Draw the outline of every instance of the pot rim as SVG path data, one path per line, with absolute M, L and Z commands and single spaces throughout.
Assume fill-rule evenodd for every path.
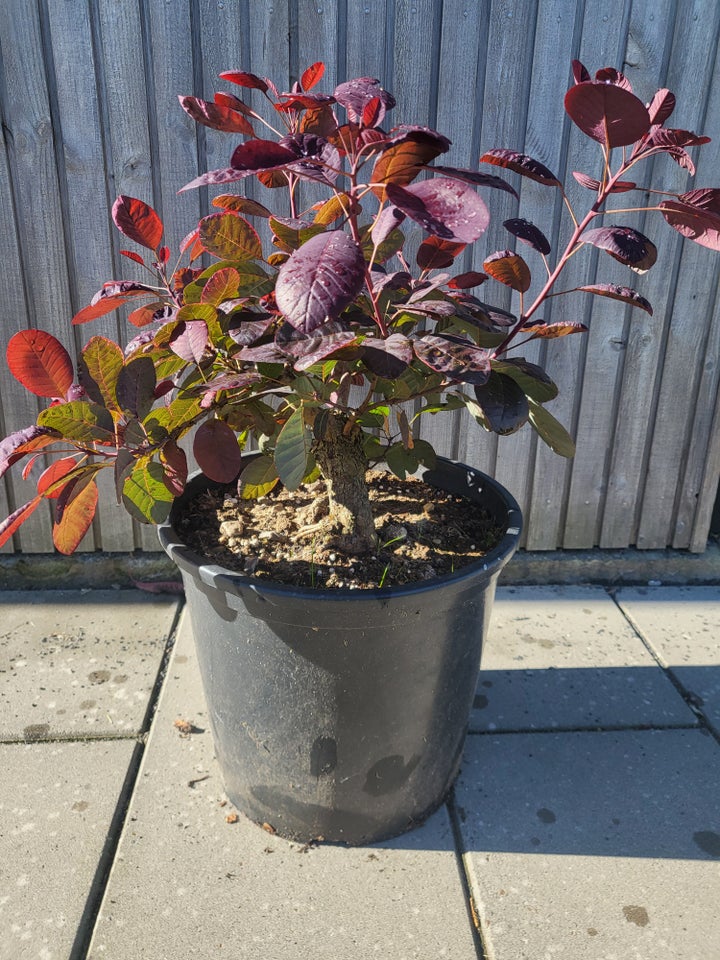
M 498 575 L 517 549 L 522 528 L 522 513 L 516 500 L 503 485 L 483 472 L 460 461 L 438 456 L 438 465 L 455 466 L 467 472 L 468 486 L 479 492 L 488 486 L 507 507 L 507 530 L 498 544 L 480 559 L 462 567 L 457 571 L 427 580 L 379 588 L 361 589 L 293 586 L 233 571 L 208 560 L 188 547 L 180 538 L 174 528 L 172 515 L 185 493 L 176 499 L 169 518 L 158 526 L 158 536 L 162 547 L 179 568 L 211 586 L 237 596 L 247 589 L 261 597 L 302 597 L 309 600 L 324 602 L 352 598 L 358 601 L 370 602 L 397 597 L 407 597 L 428 592 L 447 585 L 459 584 L 481 573 L 488 579 Z M 414 476 L 433 486 L 427 478 L 434 470 L 421 467 Z M 199 469 L 188 477 L 188 483 L 205 475 Z M 469 482 L 471 476 L 480 482 L 473 485 Z M 254 452 L 244 455 L 249 457 L 260 455 Z

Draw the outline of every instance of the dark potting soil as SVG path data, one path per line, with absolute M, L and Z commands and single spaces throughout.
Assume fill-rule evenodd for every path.
M 241 500 L 234 485 L 219 491 L 208 491 L 193 500 L 175 526 L 184 543 L 198 554 L 233 571 L 289 585 L 308 587 L 366 589 L 417 582 L 450 573 L 478 560 L 498 544 L 505 532 L 482 508 L 468 500 L 448 494 L 411 477 L 403 481 L 385 472 L 369 471 L 368 479 L 378 541 L 376 551 L 363 555 L 347 555 L 327 541 L 322 532 L 322 520 L 327 514 L 327 500 L 321 480 L 292 493 L 280 487 L 258 500 Z

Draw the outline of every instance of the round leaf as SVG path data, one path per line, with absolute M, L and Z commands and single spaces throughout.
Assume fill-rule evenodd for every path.
M 519 292 L 524 293 L 530 288 L 531 276 L 529 268 L 523 258 L 509 250 L 495 252 L 483 264 L 484 270 L 493 278 Z
M 334 319 L 359 293 L 365 277 L 365 262 L 362 249 L 350 236 L 339 230 L 314 236 L 291 255 L 279 270 L 275 291 L 277 305 L 291 325 L 302 332 L 308 333 L 325 323 L 327 319 Z
M 644 103 L 628 90 L 612 83 L 598 82 L 582 82 L 570 88 L 565 97 L 565 109 L 572 120 L 587 136 L 611 148 L 633 144 L 648 132 L 650 125 L 650 116 Z
M 405 214 L 418 223 L 428 232 L 443 239 L 467 243 L 472 243 L 482 235 L 489 225 L 490 215 L 485 203 L 472 187 L 461 181 L 445 178 L 423 181 L 405 188 L 392 183 L 387 186 L 387 198 Z
M 257 259 L 262 258 L 262 248 L 259 236 L 247 220 L 231 211 L 213 214 L 201 219 L 199 226 L 200 242 L 207 251 L 223 260 L 234 260 Z
M 42 330 L 29 329 L 17 332 L 9 341 L 6 354 L 8 367 L 13 376 L 27 389 L 38 396 L 52 398 L 64 398 L 73 382 L 73 367 L 69 354 L 56 338 Z
M 120 195 L 112 207 L 112 217 L 117 227 L 123 234 L 141 245 L 156 251 L 161 242 L 163 233 L 163 224 L 155 210 L 143 201 L 124 195 Z
M 242 453 L 235 432 L 222 421 L 217 419 L 211 419 L 203 422 L 196 431 L 193 446 L 193 452 L 202 471 L 212 480 L 222 483 L 230 483 L 237 477 L 242 465 Z

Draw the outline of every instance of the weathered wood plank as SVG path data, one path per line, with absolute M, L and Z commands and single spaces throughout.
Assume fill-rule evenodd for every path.
M 580 446 L 572 464 L 563 543 L 566 548 L 585 548 L 595 545 L 599 539 L 616 422 L 627 418 L 627 412 L 617 401 L 625 363 L 625 349 L 629 328 L 636 335 L 658 325 L 655 320 L 637 309 L 625 308 L 618 302 L 599 297 L 590 297 L 590 320 L 577 426 Z M 675 0 L 638 0 L 633 5 L 627 44 L 623 59 L 624 69 L 638 96 L 647 102 L 663 84 L 666 66 L 667 24 L 672 18 Z M 654 271 L 664 273 L 664 248 L 660 241 L 667 238 L 667 227 L 655 216 L 646 228 L 647 215 L 622 213 L 618 218 L 606 217 L 604 222 L 619 223 L 647 233 L 660 247 L 660 262 Z M 605 254 L 599 254 L 598 280 L 645 289 L 645 285 L 628 268 L 618 264 Z M 644 197 L 642 193 L 629 193 L 608 204 L 611 209 L 643 206 Z M 638 168 L 639 183 L 647 182 L 651 169 Z M 635 376 L 632 364 L 627 367 L 628 377 Z
M 562 542 L 571 465 L 538 442 L 532 495 L 528 517 L 527 549 L 553 549 Z M 575 436 L 579 449 L 586 443 L 592 443 L 592 437 L 577 436 L 578 407 L 587 343 L 582 336 L 572 336 L 560 341 L 550 341 L 546 348 L 547 371 L 560 388 L 560 396 L 552 403 L 551 412 Z M 601 66 L 621 65 L 625 46 L 627 5 L 616 0 L 599 6 L 586 7 L 578 53 L 580 59 L 593 71 Z M 588 193 L 577 185 L 572 176 L 573 169 L 591 173 L 598 170 L 598 148 L 571 125 L 563 165 L 555 171 L 565 184 L 570 202 L 579 210 L 586 210 Z M 583 250 L 567 264 L 560 281 L 560 289 L 571 289 L 593 279 L 597 258 L 596 252 Z M 555 298 L 550 315 L 553 321 L 588 321 L 590 306 L 573 296 Z M 566 245 L 570 233 L 568 218 L 564 217 L 557 247 L 558 256 Z M 568 73 L 562 86 L 556 84 L 554 96 L 571 81 Z M 551 69 L 553 61 L 560 59 L 553 56 L 546 69 Z
M 711 317 L 715 290 L 707 281 L 708 276 L 717 275 L 716 254 L 686 242 L 682 247 L 677 280 L 669 305 L 670 319 L 653 431 L 637 539 L 638 548 L 651 548 L 672 543 L 675 505 L 681 469 L 687 453 L 688 425 L 692 418 L 702 359 L 697 347 L 704 342 Z M 671 75 L 678 90 L 684 123 L 701 126 L 713 77 L 720 26 L 720 6 L 709 10 L 701 2 L 682 4 L 678 12 L 676 35 L 683 37 L 683 45 L 673 47 Z M 718 163 L 704 151 L 699 155 L 702 168 L 714 183 Z
M 94 51 L 93 32 L 88 9 L 50 3 L 48 21 L 62 151 L 61 194 L 68 246 L 69 282 L 74 312 L 87 304 L 103 282 L 118 275 L 115 268 L 110 230 L 112 197 L 106 171 L 106 144 L 101 127 L 101 97 L 104 91 L 104 63 L 101 50 Z M 101 492 L 95 524 L 95 545 L 109 551 L 131 550 L 134 546 L 133 528 L 129 518 L 117 508 L 113 494 L 114 482 L 109 470 L 97 475 Z M 119 333 L 117 320 L 111 316 L 73 329 L 67 316 L 65 342 L 71 341 L 74 332 L 76 346 L 80 348 L 96 335 L 116 339 Z
M 27 311 L 24 316 L 8 317 L 7 333 L 25 327 L 41 327 L 61 339 L 67 340 L 67 318 L 72 315 L 57 165 L 55 131 L 45 72 L 43 33 L 37 7 L 11 0 L 0 19 L 0 48 L 2 55 L 4 102 L 3 106 L 13 190 L 17 241 L 22 261 L 21 282 L 25 290 Z M 52 552 L 49 510 L 40 507 L 17 534 L 17 542 L 24 552 Z M 6 429 L 13 431 L 35 421 L 39 405 L 21 388 L 17 388 L 3 405 Z M 16 471 L 12 483 L 17 505 L 30 499 L 35 493 L 35 482 L 21 480 Z M 2 288 L 15 286 L 19 280 L 3 271 Z M 5 372 L 2 379 L 8 385 L 13 381 Z M 7 290 L 12 303 L 17 295 Z
M 644 501 L 649 491 L 645 484 L 655 423 L 659 423 L 658 399 L 661 387 L 663 357 L 667 356 L 669 365 L 675 363 L 670 338 L 671 325 L 683 325 L 683 302 L 676 296 L 675 286 L 682 255 L 684 262 L 695 262 L 704 255 L 695 245 L 681 253 L 683 242 L 657 218 L 648 222 L 658 239 L 661 261 L 637 286 L 656 308 L 652 322 L 634 322 L 629 328 L 619 410 L 624 413 L 617 422 L 600 545 L 604 547 L 620 547 L 632 543 L 645 547 L 658 542 L 658 537 L 646 530 L 640 536 L 639 525 Z M 677 6 L 677 19 L 670 38 L 671 46 L 665 84 L 676 94 L 678 101 L 677 113 L 683 127 L 697 130 L 702 124 L 705 99 L 697 93 L 709 89 L 712 67 L 707 59 L 712 37 L 717 35 L 720 8 L 707 9 L 701 4 L 682 4 Z M 667 157 L 659 157 L 652 168 L 653 181 L 658 188 L 678 192 L 690 186 L 687 174 Z M 669 504 L 657 502 L 651 507 L 664 531 L 663 546 L 671 540 L 674 490 Z M 663 473 L 673 454 L 663 443 L 674 443 L 676 438 L 666 432 L 655 448 L 653 473 Z M 695 344 L 695 331 L 683 333 Z

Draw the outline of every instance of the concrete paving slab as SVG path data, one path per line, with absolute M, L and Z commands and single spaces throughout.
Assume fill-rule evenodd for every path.
M 690 692 L 693 701 L 716 731 L 720 734 L 720 586 L 676 587 L 658 586 L 645 588 L 626 588 L 618 591 L 617 600 L 623 610 L 660 659 L 686 690 Z
M 0 960 L 68 960 L 136 744 L 131 740 L 86 743 L 0 744 L 0 924 Z
M 325 960 L 357 960 L 364 957 L 476 960 L 475 942 L 447 811 L 443 807 L 423 828 L 387 844 L 353 848 L 324 845 L 309 848 L 274 837 L 241 816 L 236 822 L 225 822 L 233 809 L 225 804 L 219 772 L 215 762 L 188 619 L 184 618 L 146 751 L 137 786 L 88 955 L 88 960 L 172 960 L 189 957 L 265 960 Z M 187 720 L 198 732 L 184 735 L 173 725 L 176 719 Z
M 471 735 L 456 795 L 473 892 L 486 936 L 488 960 L 658 960 L 716 960 L 720 953 L 720 746 L 701 730 L 644 731 Z
M 105 736 L 132 735 L 140 731 L 168 636 L 173 626 L 178 605 L 178 599 L 134 591 L 36 591 L 0 593 L 0 741 L 52 739 L 81 735 Z
M 507 731 L 598 728 L 610 729 L 631 726 L 688 726 L 698 721 L 605 590 L 590 586 L 532 586 L 499 588 L 484 650 L 470 730 L 477 731 Z

